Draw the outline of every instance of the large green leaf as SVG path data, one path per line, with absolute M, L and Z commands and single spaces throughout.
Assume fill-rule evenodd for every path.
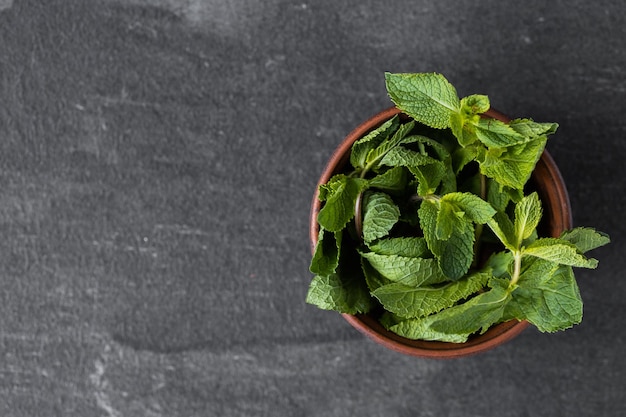
M 452 282 L 444 285 L 432 286 L 413 287 L 398 283 L 391 283 L 377 288 L 372 294 L 379 300 L 386 310 L 406 318 L 413 318 L 426 316 L 437 312 L 445 308 L 450 307 L 480 290 L 484 287 L 491 276 L 490 272 L 472 274 L 456 282 Z
M 460 102 L 456 90 L 441 74 L 433 73 L 407 74 L 396 74 L 386 73 L 385 77 L 388 94 L 397 107 L 417 121 L 433 128 L 449 128 L 451 114 L 458 113 L 460 109 Z

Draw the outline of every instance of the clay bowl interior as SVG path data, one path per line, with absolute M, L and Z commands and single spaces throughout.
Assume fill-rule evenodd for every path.
M 529 322 L 513 320 L 495 325 L 483 334 L 471 336 L 466 343 L 455 343 L 413 340 L 402 337 L 385 329 L 378 321 L 375 313 L 354 315 L 341 314 L 351 325 L 374 341 L 390 349 L 407 355 L 442 359 L 472 355 L 492 349 L 512 339 L 529 326 Z M 544 213 L 539 229 L 540 236 L 558 237 L 563 231 L 572 227 L 571 209 L 566 187 L 557 166 L 548 152 L 544 151 L 527 185 L 528 191 L 537 191 L 542 203 Z M 333 175 L 343 172 L 349 168 L 349 158 L 351 146 L 354 142 L 398 113 L 403 117 L 398 109 L 394 107 L 377 114 L 353 130 L 335 150 L 317 184 L 325 184 Z M 310 235 L 311 249 L 314 250 L 319 230 L 317 215 L 322 206 L 315 191 L 310 214 Z M 508 117 L 491 108 L 485 115 L 506 122 L 511 121 Z

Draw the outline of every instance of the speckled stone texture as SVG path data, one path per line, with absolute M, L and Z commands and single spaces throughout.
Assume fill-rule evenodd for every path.
M 9 417 L 246 416 L 437 416 L 625 416 L 624 309 L 623 246 L 625 192 L 626 6 L 616 1 L 501 2 L 330 0 L 303 1 L 185 0 L 0 0 L 0 383 L 0 415 Z M 507 114 L 561 123 L 548 147 L 568 183 L 576 224 L 594 226 L 613 235 L 614 244 L 596 251 L 600 269 L 577 272 L 586 311 L 583 324 L 561 334 L 545 335 L 530 329 L 513 341 L 487 354 L 460 360 L 436 361 L 402 356 L 366 340 L 335 313 L 322 311 L 303 303 L 309 281 L 308 215 L 315 184 L 332 151 L 353 127 L 389 105 L 382 72 L 442 71 L 462 94 L 487 93 L 495 107 Z

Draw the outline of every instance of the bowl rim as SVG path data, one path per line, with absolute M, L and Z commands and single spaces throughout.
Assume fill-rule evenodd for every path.
M 472 336 L 467 342 L 461 343 L 415 340 L 402 337 L 384 328 L 375 318 L 368 314 L 360 314 L 354 315 L 342 313 L 342 317 L 357 330 L 374 341 L 383 346 L 400 353 L 413 356 L 442 359 L 456 358 L 473 355 L 490 350 L 514 338 L 531 324 L 526 321 L 512 320 L 494 325 L 481 335 Z M 548 233 L 553 237 L 558 237 L 563 231 L 571 228 L 573 223 L 569 197 L 564 180 L 555 162 L 545 148 L 531 177 L 538 189 L 544 208 L 544 219 L 547 219 Z M 403 113 L 397 108 L 391 107 L 378 113 L 359 125 L 346 136 L 334 151 L 327 163 L 317 183 L 310 210 L 310 228 L 309 232 L 312 254 L 314 252 L 319 232 L 317 217 L 322 204 L 319 199 L 319 185 L 327 183 L 330 178 L 348 164 L 351 147 L 354 142 L 395 115 Z M 490 109 L 483 115 L 506 122 L 512 119 L 495 109 Z M 537 179 L 547 178 L 552 180 L 545 183 Z

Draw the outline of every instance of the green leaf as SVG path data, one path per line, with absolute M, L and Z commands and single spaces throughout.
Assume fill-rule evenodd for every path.
M 378 240 L 377 242 L 369 246 L 370 251 L 374 252 L 381 255 L 396 255 L 404 257 L 416 257 L 414 258 L 426 257 L 429 253 L 425 239 L 422 237 L 399 237 L 395 238 L 391 238 Z
M 509 194 L 508 189 L 503 186 L 492 179 L 488 178 L 487 181 L 487 201 L 491 204 L 493 208 L 500 212 L 504 212 L 511 201 L 511 198 Z
M 456 90 L 441 74 L 431 73 L 407 74 L 396 74 L 386 73 L 385 77 L 388 94 L 398 108 L 417 121 L 431 127 L 440 129 L 450 127 L 450 115 L 460 112 L 460 102 Z
M 588 268 L 593 269 L 597 267 L 598 261 L 592 258 L 587 258 L 580 254 L 575 245 L 565 240 L 554 238 L 542 238 L 537 240 L 523 250 L 523 255 L 527 256 L 531 256 L 546 260 L 557 264 Z
M 327 276 L 316 275 L 311 282 L 306 298 L 306 302 L 326 310 L 333 310 L 343 313 L 351 314 L 364 313 L 368 312 L 372 306 L 372 300 L 368 289 L 364 281 L 357 276 L 351 275 L 346 275 L 332 274 Z
M 464 147 L 461 147 L 455 150 L 452 155 L 452 164 L 454 172 L 457 174 L 468 164 L 473 161 L 477 158 L 479 154 L 477 146 L 468 146 Z
M 505 251 L 503 252 L 495 253 L 491 255 L 484 265 L 492 270 L 492 275 L 497 278 L 510 278 L 510 272 L 512 268 L 514 260 L 513 254 L 509 251 Z
M 492 219 L 487 222 L 487 224 L 504 246 L 511 251 L 516 251 L 519 249 L 516 241 L 515 229 L 513 223 L 508 216 L 508 215 L 503 212 L 497 212 Z
M 485 112 L 489 110 L 490 106 L 490 101 L 488 96 L 484 95 L 474 94 L 461 99 L 461 108 L 462 112 L 468 115 L 477 115 Z
M 398 116 L 397 115 L 392 118 L 354 143 L 351 150 L 350 159 L 351 165 L 355 168 L 365 168 L 366 164 L 366 159 L 369 152 L 377 147 L 397 130 L 400 124 Z
M 518 287 L 512 294 L 512 299 L 505 312 L 506 316 L 528 321 L 537 327 L 541 332 L 553 332 L 567 329 L 581 322 L 583 313 L 583 304 L 571 266 L 560 266 L 548 261 L 537 259 L 520 277 Z
M 431 164 L 438 162 L 437 160 L 427 155 L 425 155 L 398 145 L 397 147 L 390 149 L 380 161 L 380 165 L 393 166 L 416 167 Z
M 452 203 L 458 210 L 464 212 L 474 223 L 485 224 L 497 212 L 490 204 L 479 197 L 471 193 L 453 192 L 455 193 L 448 193 L 441 198 L 441 202 Z
M 515 207 L 515 218 L 514 223 L 516 239 L 519 247 L 521 242 L 531 236 L 540 222 L 542 215 L 542 207 L 537 193 L 534 192 L 529 195 L 524 197 Z
M 610 243 L 610 237 L 606 234 L 592 228 L 582 227 L 578 227 L 563 233 L 560 238 L 574 244 L 579 252 L 584 253 Z
M 365 258 L 361 258 L 361 266 L 365 279 L 365 281 L 370 292 L 375 290 L 380 287 L 391 282 L 381 275 L 377 270 L 373 268 L 370 264 Z
M 503 148 L 523 143 L 528 141 L 531 139 L 519 133 L 507 124 L 499 120 L 490 118 L 480 118 L 475 125 L 475 130 L 476 136 L 480 142 L 489 147 Z
M 322 275 L 329 275 L 335 272 L 339 264 L 340 251 L 343 232 L 327 232 L 324 228 L 320 228 L 320 230 L 314 254 L 311 261 L 310 270 L 313 274 Z
M 463 304 L 459 304 L 423 318 L 405 320 L 389 327 L 390 330 L 400 335 L 411 339 L 444 341 L 458 343 L 466 342 L 470 335 L 479 331 L 483 333 L 492 325 L 500 321 L 504 313 L 505 308 L 511 297 L 509 292 L 503 287 L 498 286 L 472 298 Z
M 363 213 L 363 222 L 362 226 L 364 243 L 368 243 L 387 235 L 392 228 L 397 222 L 400 216 L 400 211 L 391 198 L 387 194 L 378 192 L 370 193 L 369 192 L 364 195 Z
M 505 306 L 509 301 L 511 296 L 508 290 L 503 286 L 496 286 L 488 291 L 480 294 L 466 302 L 462 304 L 449 308 L 438 314 L 439 318 L 434 317 L 431 326 L 434 331 L 452 334 L 464 334 L 469 335 L 478 331 L 483 333 L 494 324 L 500 321 L 504 313 Z
M 395 255 L 383 255 L 373 252 L 362 252 L 361 256 L 367 260 L 371 266 L 379 272 L 384 277 L 391 281 L 396 282 L 415 287 L 422 285 L 440 283 L 446 280 L 435 259 L 406 257 Z
M 434 194 L 441 183 L 449 175 L 443 162 L 437 161 L 434 163 L 422 166 L 413 166 L 409 167 L 410 172 L 415 176 L 418 181 L 418 186 L 417 191 L 418 195 L 423 196 Z
M 376 176 L 369 180 L 369 187 L 392 193 L 401 193 L 407 188 L 407 173 L 405 168 L 401 167 L 394 167 Z
M 413 129 L 415 125 L 414 121 L 412 121 L 401 125 L 391 138 L 383 141 L 374 149 L 369 152 L 366 158 L 366 167 L 374 166 L 390 151 L 400 145 L 405 138 Z
M 356 200 L 360 193 L 367 188 L 367 181 L 362 179 L 342 176 L 332 183 L 332 187 L 326 189 L 325 197 L 326 197 L 324 205 L 318 214 L 318 223 L 325 229 L 332 232 L 341 231 L 354 216 L 354 208 Z
M 418 213 L 420 221 L 420 225 L 422 229 L 429 248 L 436 258 L 443 273 L 452 280 L 457 280 L 467 273 L 473 261 L 473 246 L 475 237 L 474 230 L 471 223 L 466 221 L 459 223 L 461 230 L 453 230 L 448 239 L 444 240 L 438 238 L 437 226 L 437 222 L 439 211 L 435 203 L 425 200 L 420 206 Z
M 530 119 L 515 119 L 510 122 L 509 126 L 518 133 L 528 138 L 535 138 L 539 136 L 548 135 L 555 133 L 558 128 L 558 123 L 537 123 Z
M 545 147 L 546 137 L 539 137 L 529 142 L 504 148 L 492 148 L 486 151 L 479 161 L 481 172 L 488 177 L 492 178 L 502 185 L 521 190 L 530 177 L 531 174 Z
M 432 314 L 449 307 L 477 292 L 483 288 L 491 276 L 490 272 L 483 272 L 470 275 L 458 281 L 435 287 L 431 286 L 413 287 L 398 283 L 393 283 L 382 286 L 373 291 L 372 295 L 378 299 L 386 310 L 406 318 L 412 318 L 421 317 Z
M 440 202 L 436 222 L 436 238 L 440 240 L 445 240 L 449 239 L 453 232 L 458 231 L 462 232 L 466 226 L 468 219 L 465 218 L 465 213 L 459 210 L 457 206 L 449 202 L 442 199 Z

